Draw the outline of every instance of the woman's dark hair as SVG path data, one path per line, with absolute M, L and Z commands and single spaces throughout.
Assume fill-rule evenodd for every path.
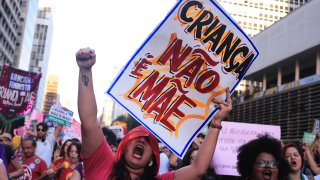
M 69 146 L 67 150 L 68 155 L 70 155 L 70 153 L 72 146 L 75 146 L 77 150 L 79 161 L 80 163 L 82 160 L 80 155 L 81 151 L 81 143 L 77 142 L 72 142 Z
M 74 142 L 70 139 L 67 139 L 63 144 L 61 147 L 60 153 L 60 157 L 61 157 L 65 158 L 65 154 L 66 155 L 64 151 L 64 149 L 68 142 Z
M 117 161 L 113 167 L 113 168 L 110 178 L 109 176 L 109 180 L 116 180 L 131 179 L 129 171 L 125 168 L 126 161 L 124 156 L 122 156 L 119 161 Z M 152 158 L 153 164 L 150 166 L 147 165 L 145 168 L 144 173 L 141 175 L 140 180 L 154 180 L 158 179 L 156 177 L 158 170 L 158 165 L 157 165 L 155 156 L 153 154 Z
M 198 151 L 200 149 L 196 148 L 192 148 L 188 149 L 188 150 L 185 155 L 183 159 L 182 160 L 182 167 L 184 167 L 190 165 L 190 161 L 191 155 L 194 151 Z
M 114 132 L 108 128 L 106 127 L 102 127 L 102 130 L 105 137 L 109 145 L 117 146 L 117 138 Z
M 302 148 L 296 143 L 290 142 L 286 144 L 285 145 L 283 148 L 283 157 L 285 157 L 286 151 L 288 148 L 292 147 L 296 149 L 297 149 L 297 150 L 301 157 L 301 161 L 302 165 L 301 165 L 300 169 L 302 169 L 304 164 L 304 154 Z
M 247 143 L 241 146 L 238 150 L 238 154 L 237 158 L 238 160 L 237 165 L 237 169 L 240 174 L 243 178 L 247 178 L 251 176 L 254 164 L 256 160 L 260 153 L 264 153 L 263 152 L 272 154 L 277 161 L 279 162 L 278 169 L 278 179 L 281 180 L 286 178 L 289 172 L 290 168 L 288 162 L 283 158 L 282 153 L 281 142 L 267 134 L 263 135 L 258 135 L 258 138 L 250 141 Z

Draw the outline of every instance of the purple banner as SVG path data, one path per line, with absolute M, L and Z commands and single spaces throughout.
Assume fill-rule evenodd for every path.
M 29 72 L 12 68 L 8 66 L 4 66 L 2 74 L 0 81 L 0 113 L 8 120 L 17 117 L 22 116 L 31 112 L 35 101 L 39 83 L 41 77 L 41 73 L 37 73 Z

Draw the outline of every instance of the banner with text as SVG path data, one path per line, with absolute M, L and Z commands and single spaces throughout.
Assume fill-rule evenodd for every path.
M 216 174 L 223 175 L 239 176 L 236 166 L 237 162 L 237 149 L 242 145 L 257 137 L 258 134 L 268 134 L 273 137 L 280 140 L 281 134 L 280 126 L 267 125 L 255 124 L 242 123 L 230 122 L 222 122 L 223 127 L 219 135 L 218 141 L 214 155 L 212 159 L 212 167 L 214 167 Z
M 180 0 L 167 16 L 147 39 L 124 67 L 106 92 L 117 102 L 121 105 L 134 117 L 177 155 L 181 158 L 192 141 L 199 132 L 209 121 L 216 110 L 211 104 L 212 98 L 225 99 L 225 88 L 229 87 L 233 91 L 259 53 L 251 41 L 240 28 L 215 1 Z
M 0 113 L 8 120 L 13 119 L 11 118 L 22 116 L 27 114 L 31 112 L 36 98 L 39 82 L 41 77 L 40 73 L 29 72 L 13 68 L 5 65 L 3 68 L 2 75 L 0 81 Z
M 66 108 L 60 106 L 56 104 L 50 108 L 50 111 L 48 115 L 48 120 L 52 121 L 58 124 L 69 127 L 71 126 L 73 118 L 73 112 L 69 110 Z

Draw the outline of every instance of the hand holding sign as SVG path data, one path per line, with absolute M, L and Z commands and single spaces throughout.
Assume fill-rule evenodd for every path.
M 211 123 L 218 123 L 220 124 L 223 119 L 226 118 L 226 117 L 232 109 L 232 102 L 229 88 L 226 88 L 226 96 L 227 98 L 225 102 L 221 100 L 215 99 L 212 100 L 212 102 L 216 103 L 215 108 L 218 108 L 219 110 L 215 115 Z

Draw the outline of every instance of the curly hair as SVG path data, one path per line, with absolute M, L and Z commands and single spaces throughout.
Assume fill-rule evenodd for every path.
M 125 168 L 126 161 L 124 156 L 122 156 L 120 160 L 116 162 L 114 166 L 111 174 L 109 178 L 111 180 L 116 180 L 131 179 L 129 171 Z M 146 166 L 143 174 L 141 175 L 140 180 L 154 180 L 158 179 L 156 177 L 158 171 L 158 167 L 157 163 L 154 163 L 150 166 Z M 153 162 L 156 162 L 155 156 L 153 154 L 152 158 Z
M 288 148 L 292 147 L 296 149 L 301 157 L 301 160 L 302 164 L 300 168 L 301 169 L 302 169 L 304 164 L 303 165 L 304 161 L 304 153 L 302 149 L 298 144 L 291 142 L 290 142 L 286 144 L 285 145 L 283 148 L 283 156 L 285 157 L 286 152 Z
M 240 147 L 239 146 L 237 159 L 238 159 L 237 165 L 237 169 L 241 176 L 244 178 L 251 176 L 253 168 L 253 166 L 256 160 L 260 153 L 264 153 L 263 152 L 272 154 L 274 157 L 279 163 L 278 169 L 279 171 L 278 178 L 279 180 L 284 179 L 287 177 L 290 168 L 288 163 L 284 158 L 282 155 L 282 151 L 281 142 L 267 134 L 263 134 L 265 135 L 258 135 L 258 138 L 250 141 Z

